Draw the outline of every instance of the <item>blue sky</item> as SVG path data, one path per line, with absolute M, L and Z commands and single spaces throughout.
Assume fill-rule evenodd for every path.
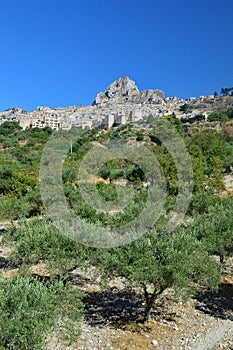
M 216 90 L 233 85 L 233 43 L 232 26 L 233 0 L 198 0 L 194 1 L 182 0 L 140 0 L 85 0 L 0 0 L 0 111 L 18 105 L 27 110 L 35 109 L 39 105 L 47 105 L 51 107 L 91 104 L 97 93 L 105 90 L 110 83 L 121 76 L 127 75 L 135 81 L 140 90 L 147 89 L 163 89 L 166 96 L 192 97 L 211 94 Z

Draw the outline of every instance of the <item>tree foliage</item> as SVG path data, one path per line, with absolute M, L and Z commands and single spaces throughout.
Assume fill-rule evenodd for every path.
M 44 350 L 46 345 L 46 332 L 57 329 L 61 336 L 68 338 L 67 340 L 74 340 L 80 333 L 80 313 L 82 309 L 81 296 L 80 292 L 71 289 L 70 285 L 65 286 L 59 282 L 44 284 L 29 277 L 16 276 L 10 279 L 0 278 L 0 311 L 1 315 L 0 330 L 0 349 L 3 350 L 7 349 Z M 58 322 L 61 317 L 62 321 L 62 327 L 58 327 Z
M 221 88 L 221 94 L 225 96 L 228 95 L 233 92 L 233 87 L 228 87 L 226 88 Z
M 218 255 L 222 264 L 226 256 L 232 255 L 233 251 L 233 234 L 232 236 L 233 219 L 231 214 L 233 209 L 233 202 L 232 197 L 231 199 L 219 201 L 214 205 L 209 206 L 204 215 L 200 214 L 196 216 L 193 226 L 193 232 L 199 240 L 201 240 L 205 245 L 209 253 L 212 254 Z
M 186 295 L 194 290 L 197 283 L 203 287 L 216 289 L 219 282 L 219 270 L 216 261 L 208 255 L 203 244 L 191 235 L 181 230 L 173 234 L 168 234 L 162 229 L 152 231 L 129 245 L 111 249 L 107 251 L 98 249 L 92 251 L 92 258 L 91 263 L 94 265 L 95 261 L 105 277 L 111 278 L 115 276 L 125 277 L 130 286 L 140 287 L 144 293 L 146 305 L 143 319 L 144 323 L 148 321 L 155 301 L 167 288 L 172 288 L 180 295 Z

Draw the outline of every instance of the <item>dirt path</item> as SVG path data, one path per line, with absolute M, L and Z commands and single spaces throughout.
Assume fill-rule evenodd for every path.
M 233 349 L 233 322 L 229 320 L 225 320 L 220 322 L 220 324 L 213 327 L 213 328 L 203 335 L 201 337 L 196 344 L 191 345 L 191 349 L 196 350 L 211 350 L 220 348 Z

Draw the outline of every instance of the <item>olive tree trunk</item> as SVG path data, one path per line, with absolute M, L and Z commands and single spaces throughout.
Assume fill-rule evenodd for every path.
M 166 288 L 158 290 L 154 290 L 152 294 L 149 293 L 145 285 L 144 287 L 144 292 L 146 304 L 144 315 L 143 323 L 146 324 L 147 324 L 150 319 L 151 314 L 155 301 L 157 298 Z

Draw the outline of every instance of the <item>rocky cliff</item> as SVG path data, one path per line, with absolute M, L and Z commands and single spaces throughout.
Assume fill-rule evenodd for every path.
M 98 93 L 92 105 L 99 105 L 107 103 L 126 103 L 128 102 L 148 104 L 153 103 L 160 103 L 161 101 L 165 101 L 165 97 L 163 91 L 159 90 L 145 90 L 140 92 L 134 81 L 128 77 L 124 76 L 110 84 L 106 91 Z
M 131 98 L 139 95 L 139 91 L 134 81 L 129 78 L 125 76 L 117 80 L 110 84 L 106 91 L 104 93 L 102 92 L 98 93 L 93 103 L 93 105 L 102 104 L 102 103 L 111 102 L 122 102 L 126 101 Z

